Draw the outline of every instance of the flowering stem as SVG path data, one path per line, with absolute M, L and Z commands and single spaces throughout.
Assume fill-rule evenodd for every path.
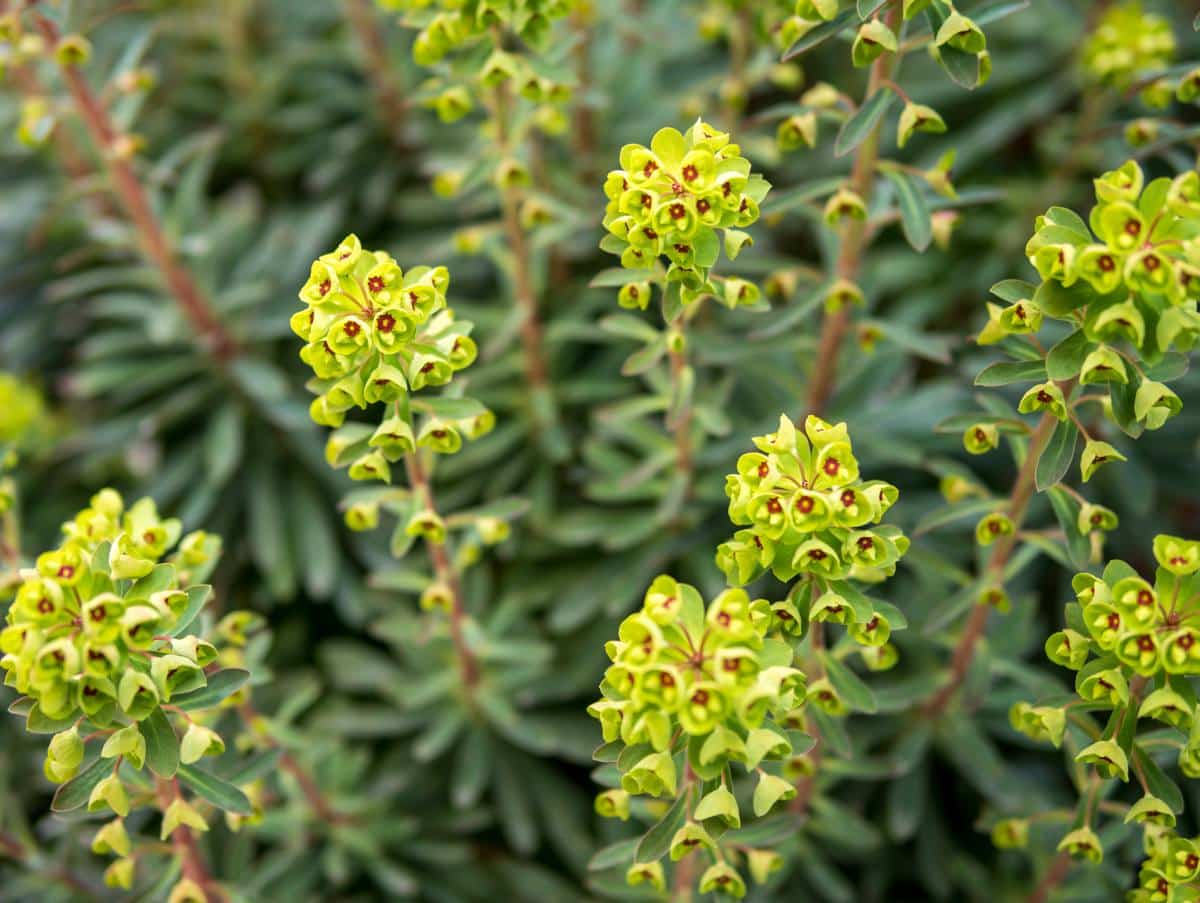
M 452 600 L 449 621 L 451 638 L 457 654 L 463 684 L 469 694 L 478 683 L 480 678 L 479 667 L 475 657 L 465 639 L 463 628 L 465 614 L 462 588 L 457 570 L 451 563 L 445 543 L 426 537 L 426 545 L 437 580 L 449 588 Z M 411 486 L 427 511 L 437 514 L 433 491 L 419 454 L 414 452 L 406 456 L 405 463 Z
M 200 887 L 209 900 L 224 903 L 228 898 L 216 884 L 210 874 L 202 853 L 191 828 L 185 825 L 180 825 L 175 828 L 171 835 L 173 849 L 180 862 L 183 877 L 192 881 Z M 155 789 L 159 808 L 165 814 L 171 803 L 180 797 L 177 780 L 156 778 Z
M 236 344 L 220 322 L 189 272 L 179 261 L 148 198 L 131 165 L 117 147 L 119 135 L 107 111 L 76 66 L 66 63 L 60 65 L 60 70 L 84 124 L 107 168 L 114 190 L 137 232 L 144 251 L 159 271 L 185 316 L 197 333 L 207 341 L 218 360 L 225 361 L 235 356 L 238 350 Z M 34 20 L 50 48 L 54 48 L 59 39 L 57 26 L 35 10 Z
M 1052 861 L 1046 873 L 1030 895 L 1027 903 L 1045 903 L 1051 892 L 1059 886 L 1065 878 L 1070 868 L 1072 858 L 1065 852 L 1058 852 Z
M 534 288 L 529 243 L 520 222 L 519 208 L 522 190 L 516 185 L 506 185 L 499 188 L 505 237 L 512 254 L 512 276 L 514 293 L 521 317 L 520 329 L 526 376 L 533 394 L 533 416 L 535 425 L 539 430 L 550 425 L 544 421 L 550 408 L 551 392 L 543 346 L 543 333 L 538 310 L 538 299 Z M 512 152 L 511 97 L 506 84 L 495 87 L 491 109 L 492 120 L 496 131 L 496 140 L 503 156 Z M 502 37 L 497 33 L 495 40 L 497 48 L 501 46 Z
M 322 791 L 316 781 L 297 759 L 276 740 L 267 734 L 262 734 L 271 747 L 281 750 L 279 762 L 281 768 L 288 772 L 296 781 L 312 809 L 322 821 L 332 825 L 351 823 L 352 819 L 336 810 Z M 252 703 L 246 702 L 238 707 L 239 714 L 247 725 L 252 727 L 254 723 L 260 716 Z
M 396 146 L 401 149 L 409 149 L 405 134 L 408 117 L 408 105 L 391 63 L 379 20 L 375 13 L 369 0 L 346 0 L 346 15 L 363 52 L 363 68 L 369 81 L 376 100 L 379 118 Z
M 815 720 L 806 716 L 806 731 L 816 740 L 810 756 L 813 768 L 813 774 L 804 776 L 797 784 L 797 794 L 791 804 L 791 812 L 800 815 L 806 815 L 815 790 L 816 770 L 819 766 L 821 757 L 821 736 Z M 810 642 L 813 654 L 812 660 L 805 669 L 812 679 L 819 679 L 823 676 L 824 670 L 819 654 L 824 648 L 824 630 L 823 621 L 810 624 Z
M 1000 537 L 994 545 L 985 570 L 985 578 L 998 579 L 1008 562 L 1017 542 L 1017 535 L 1036 486 L 1036 472 L 1039 460 L 1058 422 L 1051 413 L 1045 412 L 1030 438 L 1028 453 L 1013 486 L 1006 512 L 1014 527 L 1013 533 Z M 927 703 L 925 711 L 928 716 L 936 718 L 944 711 L 964 679 L 986 625 L 990 606 L 985 602 L 978 602 L 972 612 L 954 650 L 952 658 L 950 679 Z
M 834 390 L 841 347 L 850 325 L 850 309 L 845 305 L 835 311 L 825 315 L 819 340 L 816 361 L 809 385 L 807 407 L 809 413 L 822 414 Z M 836 271 L 838 277 L 856 283 L 868 239 L 868 223 L 849 216 L 841 229 Z M 869 206 L 872 191 L 882 129 L 882 117 L 858 147 L 851 172 L 850 187 Z M 900 55 L 885 53 L 872 63 L 864 103 L 889 81 Z M 899 2 L 891 2 L 886 15 L 886 23 L 894 32 L 901 12 Z

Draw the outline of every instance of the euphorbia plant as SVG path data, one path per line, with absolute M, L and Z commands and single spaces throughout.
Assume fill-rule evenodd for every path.
M 595 753 L 597 760 L 614 765 L 619 785 L 600 794 L 595 804 L 601 815 L 629 819 L 632 797 L 673 798 L 673 805 L 636 845 L 598 854 L 605 861 L 632 858 L 625 880 L 666 888 L 662 856 L 678 861 L 672 883 L 686 899 L 695 880 L 701 893 L 719 891 L 741 898 L 747 885 L 736 867 L 743 859 L 759 884 L 783 864 L 779 855 L 742 833 L 740 770 L 753 776 L 752 810 L 760 819 L 782 801 L 796 800 L 802 811 L 812 800 L 799 796 L 794 780 L 817 769 L 812 724 L 826 735 L 843 733 L 836 721 L 853 711 L 874 711 L 874 696 L 844 660 L 857 652 L 871 670 L 887 670 L 898 660 L 889 633 L 906 625 L 897 608 L 865 594 L 856 583 L 877 584 L 891 574 L 909 542 L 898 529 L 879 523 L 898 495 L 895 488 L 881 481 L 862 482 L 845 424 L 832 425 L 810 416 L 802 432 L 784 415 L 776 432 L 754 439 L 760 451 L 743 455 L 726 485 L 732 522 L 749 525 L 717 550 L 717 562 L 732 585 L 706 605 L 696 589 L 663 574 L 647 590 L 641 610 L 627 617 L 606 650 L 612 662 L 600 687 L 605 697 L 588 709 L 601 723 L 605 742 Z M 794 581 L 783 600 L 752 599 L 743 586 L 769 570 L 782 585 Z M 845 625 L 846 638 L 826 649 L 825 624 Z M 697 880 L 692 853 L 711 860 Z
M 254 780 L 252 772 L 226 768 L 220 776 L 199 762 L 225 752 L 226 741 L 216 728 L 221 712 L 250 676 L 244 669 L 219 667 L 223 655 L 216 644 L 241 635 L 246 617 L 232 613 L 215 626 L 202 613 L 212 589 L 201 582 L 216 563 L 221 541 L 200 531 L 181 537 L 179 520 L 160 518 L 151 499 L 144 499 L 126 508 L 120 495 L 108 488 L 95 495 L 90 505 L 64 526 L 64 543 L 38 556 L 34 567 L 23 570 L 0 639 L 5 682 L 21 695 L 8 709 L 25 718 L 26 731 L 51 736 L 43 771 L 59 787 L 52 806 L 57 813 L 81 809 L 116 816 L 97 829 L 92 845 L 93 852 L 117 857 L 104 874 L 107 884 L 131 889 L 138 864 L 162 856 L 162 847 L 130 836 L 125 818 L 141 807 L 157 809 L 161 815 L 160 840 L 173 842 L 165 854 L 181 874 L 169 897 L 174 902 L 225 898 L 224 891 L 214 882 L 195 837 L 207 830 L 214 811 L 237 818 L 253 815 L 252 803 L 236 785 Z

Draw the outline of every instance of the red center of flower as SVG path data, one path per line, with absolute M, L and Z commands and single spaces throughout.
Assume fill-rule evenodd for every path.
M 782 506 L 778 499 L 772 496 L 767 503 L 767 511 L 772 514 L 779 514 L 782 510 Z
M 658 168 L 656 163 L 652 160 L 649 160 L 645 165 L 643 172 L 644 177 L 649 178 Z
M 432 433 L 433 436 L 438 439 L 443 439 L 447 434 L 445 430 L 437 429 L 439 430 L 433 430 Z
M 838 474 L 840 467 L 840 463 L 837 459 L 830 457 L 832 458 L 827 459 L 823 466 L 825 473 L 830 476 L 835 476 Z
M 1140 606 L 1149 606 L 1153 604 L 1154 600 L 1152 593 L 1148 590 L 1142 589 L 1137 596 L 1137 604 Z
M 83 691 L 83 695 L 88 697 L 95 696 L 98 692 L 96 688 L 89 685 L 84 687 Z
M 679 243 L 673 246 L 676 252 L 681 255 L 685 255 L 691 251 L 690 245 Z
M 763 461 L 758 465 L 757 472 L 760 479 L 765 479 L 769 473 L 769 466 L 767 462 Z
M 707 213 L 711 207 L 710 203 L 702 198 L 696 201 L 697 210 L 702 214 Z
M 741 201 L 739 208 L 739 212 L 743 213 L 747 211 L 748 207 L 748 199 L 744 198 Z
M 1132 236 L 1136 236 L 1140 234 L 1142 226 L 1139 221 L 1130 219 L 1126 224 L 1124 228 L 1126 233 Z
M 756 535 L 752 537 L 755 543 L 756 547 L 760 550 L 762 550 L 763 546 L 760 538 Z
M 90 617 L 93 622 L 101 622 L 106 616 L 106 607 L 103 605 L 98 605 L 91 610 Z
M 1178 645 L 1186 651 L 1190 649 L 1194 644 L 1195 640 L 1193 634 L 1185 634 L 1178 639 Z
M 1107 624 L 1109 629 L 1116 630 L 1120 628 L 1121 623 L 1119 615 L 1116 612 L 1108 614 L 1107 618 Z
M 985 431 L 981 428 L 977 428 L 974 432 L 974 437 L 976 441 L 981 443 L 986 441 L 986 435 Z
M 673 676 L 669 673 L 665 672 L 661 674 L 660 683 L 663 687 L 672 687 L 676 684 Z
M 688 165 L 683 168 L 682 173 L 683 178 L 687 181 L 693 181 L 698 178 L 698 170 L 696 166 L 692 165 Z
M 396 321 L 392 314 L 384 313 L 379 316 L 376 320 L 376 327 L 379 332 L 386 333 L 390 333 L 394 328 Z
M 736 672 L 740 666 L 740 658 L 728 658 L 723 663 L 723 669 L 728 672 Z
M 1102 271 L 1109 272 L 1114 269 L 1115 263 L 1112 257 L 1108 255 L 1102 255 L 1098 260 L 1098 265 Z
M 815 549 L 809 552 L 810 559 L 817 561 L 825 560 L 826 554 L 823 550 Z
M 367 282 L 368 288 L 373 294 L 383 290 L 384 286 L 384 279 L 380 276 L 371 276 Z
M 998 520 L 993 520 L 988 523 L 988 530 L 993 534 L 998 534 L 1001 529 L 1001 524 Z
M 810 513 L 813 510 L 814 502 L 812 498 L 807 496 L 803 496 L 796 500 L 795 506 L 801 513 L 806 514 Z
M 863 551 L 868 551 L 874 548 L 874 540 L 870 537 L 862 537 L 857 540 L 857 547 Z
M 1018 303 L 1014 308 L 1014 313 L 1016 317 L 1022 320 L 1026 319 L 1026 312 L 1023 306 Z
M 653 199 L 651 195 L 647 193 L 642 193 L 642 203 L 643 207 L 647 208 L 651 207 L 653 203 Z
M 657 232 L 653 229 L 649 227 L 645 227 L 643 232 L 646 237 L 651 240 L 657 240 L 659 236 Z
M 73 577 L 76 569 L 73 566 L 64 564 L 57 569 L 57 577 L 64 579 L 69 579 Z
M 1149 255 L 1144 260 L 1144 265 L 1147 270 L 1152 271 L 1157 270 L 1160 265 L 1160 260 L 1154 255 Z
M 708 693 L 704 690 L 697 690 L 692 694 L 691 701 L 698 705 L 706 705 L 709 698 Z
M 47 598 L 42 598 L 39 602 L 37 608 L 39 613 L 46 614 L 54 611 L 54 604 Z
M 1193 853 L 1188 855 L 1185 861 L 1185 865 L 1189 870 L 1193 870 L 1200 866 L 1200 857 Z
M 716 619 L 719 624 L 724 627 L 728 627 L 731 622 L 731 616 L 726 612 L 719 612 Z
M 347 320 L 343 327 L 343 331 L 346 336 L 350 338 L 356 337 L 359 333 L 361 329 L 360 325 L 355 320 Z
M 319 292 L 322 297 L 328 294 L 331 289 L 331 279 L 325 279 L 319 286 Z
M 683 218 L 686 214 L 686 207 L 680 203 L 675 203 L 670 206 L 669 211 L 672 218 L 677 220 Z
M 1154 647 L 1153 639 L 1148 635 L 1144 635 L 1138 638 L 1138 647 L 1140 651 L 1146 652 L 1153 651 Z
M 636 299 L 640 297 L 640 292 L 637 286 L 630 285 L 628 288 L 628 293 L 632 299 Z
M 875 616 L 870 619 L 865 626 L 866 631 L 873 631 L 877 629 L 879 624 L 879 620 L 878 616 Z

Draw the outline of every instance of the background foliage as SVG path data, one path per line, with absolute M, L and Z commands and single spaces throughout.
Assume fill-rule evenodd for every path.
M 541 64 L 575 93 L 523 146 L 542 220 L 515 249 L 490 174 L 499 159 L 494 133 L 481 133 L 486 108 L 445 123 L 429 107 L 440 91 L 412 60 L 413 31 L 381 4 L 230 0 L 224 3 L 64 3 L 49 14 L 94 45 L 84 70 L 122 130 L 141 139 L 133 165 L 185 267 L 238 351 L 226 356 L 189 320 L 109 189 L 105 171 L 52 71 L 41 71 L 56 120 L 54 140 L 34 149 L 16 139 L 27 91 L 10 75 L 0 99 L 0 364 L 41 391 L 48 411 L 17 467 L 25 553 L 53 547 L 57 530 L 102 484 L 154 498 L 162 511 L 225 538 L 214 605 L 263 613 L 273 636 L 256 678 L 257 728 L 291 751 L 322 788 L 325 812 L 290 772 L 275 777 L 260 825 L 235 833 L 217 826 L 206 841 L 213 869 L 246 899 L 564 900 L 637 894 L 589 859 L 634 829 L 593 814 L 592 753 L 600 734 L 585 712 L 606 665 L 602 647 L 657 573 L 670 572 L 711 598 L 726 585 L 712 554 L 730 532 L 723 481 L 750 439 L 805 411 L 834 244 L 819 205 L 848 167 L 831 143 L 782 154 L 775 140 L 780 108 L 803 91 L 777 68 L 781 49 L 767 36 L 774 4 L 751 4 L 763 20 L 736 31 L 742 3 L 603 0 L 556 22 Z M 886 592 L 908 617 L 898 668 L 871 681 L 879 714 L 849 720 L 855 748 L 818 781 L 818 804 L 781 828 L 788 864 L 754 899 L 1025 900 L 1050 863 L 1063 824 L 1035 823 L 1029 852 L 996 850 L 988 834 L 994 819 L 1072 807 L 1076 799 L 1059 754 L 1035 745 L 1009 727 L 1008 707 L 1062 683 L 1041 647 L 1060 625 L 1071 573 L 1059 536 L 1015 556 L 1009 585 L 1012 613 L 993 617 L 958 704 L 930 720 L 912 707 L 942 684 L 956 626 L 971 603 L 959 578 L 974 568 L 973 516 L 934 527 L 945 507 L 938 479 L 964 457 L 959 434 L 934 431 L 949 414 L 975 409 L 973 377 L 993 357 L 967 338 L 984 325 L 987 288 L 1004 277 L 1032 278 L 1023 253 L 1036 214 L 1052 203 L 1087 210 L 1091 178 L 1126 159 L 1125 124 L 1144 113 L 1127 93 L 1086 88 L 1077 56 L 1095 4 L 1082 0 L 1039 0 L 1033 4 L 959 4 L 986 24 L 993 78 L 973 92 L 954 84 L 924 51 L 904 58 L 903 90 L 941 113 L 950 130 L 894 149 L 894 123 L 884 131 L 885 155 L 927 170 L 952 146 L 958 201 L 922 196 L 961 215 L 948 244 L 916 254 L 899 227 L 896 196 L 885 180 L 870 209 L 879 230 L 858 278 L 869 299 L 850 336 L 826 416 L 849 422 L 863 469 L 902 488 L 891 518 L 916 539 Z M 471 636 L 488 676 L 464 701 L 441 629 L 418 614 L 425 565 L 389 556 L 389 529 L 353 534 L 338 509 L 354 485 L 325 464 L 288 321 L 312 259 L 352 232 L 402 263 L 448 265 L 451 305 L 473 324 L 481 359 L 462 379 L 497 416 L 496 430 L 438 465 L 435 483 L 441 509 L 513 518 L 512 535 L 465 573 Z M 623 146 L 700 116 L 728 130 L 774 186 L 749 247 L 729 269 L 766 286 L 769 302 L 729 311 L 711 305 L 687 327 L 694 390 L 681 402 L 669 376 L 657 316 L 616 313 L 612 259 L 599 250 L 603 179 Z M 52 786 L 40 777 L 43 745 L 12 719 L 0 723 L 0 899 L 107 899 L 84 821 L 47 815 Z M 1135 445 L 1098 426 L 1130 459 L 1096 475 L 1089 496 L 1121 514 L 1105 552 L 1147 570 L 1153 533 L 1199 535 L 1200 385 L 1191 373 L 1174 383 L 1184 412 Z M 1113 901 L 1129 886 L 1142 852 L 1131 829 L 1099 867 L 1073 868 L 1054 899 Z M 867 76 L 849 65 L 849 32 L 802 57 L 805 86 L 826 81 L 859 98 Z M 1184 120 L 1137 153 L 1155 176 L 1193 169 L 1198 128 Z M 533 392 L 520 327 L 523 268 L 538 299 L 548 390 Z M 1002 453 L 970 461 L 979 480 L 1006 495 L 1013 468 Z M 1200 50 L 1185 4 L 1162 3 L 1188 60 Z M 692 416 L 686 458 L 660 415 L 683 404 Z M 1184 784 L 1189 813 L 1200 804 L 1193 782 Z

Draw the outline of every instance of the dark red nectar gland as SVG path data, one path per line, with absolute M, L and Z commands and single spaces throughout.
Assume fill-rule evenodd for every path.
M 663 672 L 660 678 L 660 685 L 663 687 L 670 688 L 675 686 L 675 681 L 671 673 Z
M 647 227 L 643 229 L 643 233 L 647 239 L 654 241 L 658 240 L 659 236 L 657 232 L 653 228 Z
M 1036 397 L 1039 402 L 1043 404 L 1048 404 L 1052 403 L 1053 399 L 1051 395 L 1044 389 L 1043 390 L 1039 390 Z
M 1116 612 L 1108 614 L 1107 619 L 1107 625 L 1109 630 L 1119 630 L 1121 625 L 1121 620 L 1119 615 Z
M 778 514 L 782 512 L 782 506 L 777 497 L 772 497 L 767 502 L 766 508 L 770 514 Z
M 428 362 L 420 368 L 420 373 L 429 373 L 434 369 L 435 365 L 433 362 Z
M 681 203 L 675 203 L 670 206 L 669 211 L 670 214 L 673 219 L 678 220 L 686 216 L 687 211 L 685 206 Z
M 1143 589 L 1138 593 L 1136 602 L 1138 606 L 1152 606 L 1155 602 L 1153 595 L 1150 591 Z
M 732 620 L 730 615 L 726 612 L 719 612 L 716 618 L 717 622 L 723 627 L 728 627 Z
M 853 490 L 847 489 L 840 494 L 840 500 L 844 507 L 848 508 L 854 505 L 856 500 L 855 494 Z
M 370 292 L 377 293 L 384 289 L 384 279 L 380 276 L 375 276 L 368 278 L 367 285 Z
M 71 579 L 75 573 L 75 568 L 70 565 L 61 565 L 57 571 L 57 577 L 64 579 Z
M 1143 264 L 1146 270 L 1153 272 L 1161 266 L 1161 262 L 1156 255 L 1148 255 L 1144 260 Z
M 801 496 L 795 503 L 795 508 L 803 514 L 807 514 L 811 513 L 814 507 L 814 502 L 812 498 L 807 496 Z
M 49 614 L 55 610 L 54 604 L 47 598 L 42 598 L 39 602 L 37 608 L 38 612 L 42 614 Z
M 740 658 L 729 658 L 724 660 L 723 665 L 723 670 L 727 672 L 735 672 L 739 670 L 740 666 Z
M 1149 635 L 1144 635 L 1139 637 L 1137 643 L 1139 651 L 1144 652 L 1151 652 L 1155 648 L 1153 639 Z
M 319 292 L 322 297 L 326 296 L 331 289 L 331 279 L 325 279 L 318 287 Z
M 977 428 L 974 432 L 974 437 L 977 442 L 982 443 L 986 442 L 987 438 L 985 431 L 981 428 Z
M 871 551 L 874 547 L 874 540 L 870 537 L 860 537 L 856 544 L 860 551 Z
M 1178 639 L 1177 643 L 1183 650 L 1188 651 L 1194 645 L 1195 641 L 1193 634 L 1185 634 Z
M 440 440 L 445 438 L 447 434 L 446 430 L 440 429 L 431 431 L 431 435 L 436 439 Z
M 764 461 L 758 465 L 757 472 L 759 479 L 765 479 L 769 474 L 770 469 L 768 462 Z
M 839 473 L 840 467 L 840 463 L 836 458 L 830 457 L 825 462 L 823 466 L 824 472 L 829 476 L 834 477 Z
M 682 168 L 682 175 L 684 180 L 690 182 L 695 181 L 699 175 L 697 167 L 693 165 L 688 165 Z
M 657 164 L 652 159 L 645 164 L 643 171 L 644 178 L 650 178 L 652 175 L 658 168 Z
M 825 552 L 820 549 L 815 549 L 808 552 L 810 560 L 821 561 L 827 557 Z
M 1111 272 L 1115 267 L 1115 263 L 1112 257 L 1106 254 L 1101 256 L 1098 260 L 1098 267 L 1104 272 Z
M 677 254 L 684 255 L 688 254 L 691 250 L 691 246 L 686 244 L 678 243 L 673 245 L 674 249 Z
M 1001 523 L 998 521 L 990 521 L 988 524 L 988 528 L 989 532 L 995 535 L 999 534 L 1001 529 Z
M 1142 227 L 1141 223 L 1139 221 L 1131 219 L 1125 224 L 1124 231 L 1128 234 L 1135 237 L 1140 234 Z
M 709 697 L 707 691 L 701 689 L 694 692 L 691 697 L 691 702 L 695 704 L 703 706 L 707 704 Z
M 704 199 L 699 199 L 696 203 L 697 210 L 701 214 L 706 214 L 711 208 L 710 203 Z
M 347 320 L 343 326 L 343 333 L 349 338 L 355 338 L 360 333 L 361 329 L 360 325 L 355 320 Z
M 91 610 L 90 617 L 92 621 L 98 623 L 104 620 L 106 616 L 106 607 L 103 605 L 99 605 Z
M 375 322 L 377 331 L 386 334 L 392 332 L 395 326 L 396 320 L 391 314 L 384 313 L 378 316 Z

